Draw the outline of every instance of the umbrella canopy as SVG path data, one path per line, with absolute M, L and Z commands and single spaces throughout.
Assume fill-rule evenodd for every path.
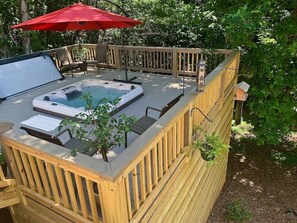
M 125 28 L 134 26 L 143 23 L 140 21 L 136 20 L 126 17 L 112 13 L 101 10 L 94 7 L 85 5 L 81 3 L 77 3 L 75 4 L 53 12 L 24 22 L 11 27 L 12 28 L 20 28 L 26 30 L 48 30 L 55 31 L 78 30 L 103 30 L 111 28 Z

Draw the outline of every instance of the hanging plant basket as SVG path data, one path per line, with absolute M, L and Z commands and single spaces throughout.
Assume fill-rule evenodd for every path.
M 217 134 L 213 133 L 208 133 L 200 128 L 195 128 L 194 130 L 193 139 L 194 139 L 192 147 L 199 150 L 203 159 L 206 161 L 208 161 L 212 162 L 224 152 L 228 150 L 229 146 L 225 144 L 224 143 L 222 139 Z

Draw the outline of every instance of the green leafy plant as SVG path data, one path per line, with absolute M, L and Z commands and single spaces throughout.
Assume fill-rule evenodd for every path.
M 245 201 L 241 198 L 238 198 L 229 205 L 227 211 L 227 218 L 230 220 L 237 222 L 242 223 L 251 219 L 252 218 L 252 214 L 248 206 Z
M 297 167 L 297 151 L 292 150 L 282 151 L 272 150 L 271 153 L 272 158 L 275 163 L 279 166 L 290 167 Z
M 232 131 L 232 136 L 234 139 L 239 141 L 244 138 L 254 138 L 254 136 L 252 132 L 253 128 L 253 126 L 251 124 L 244 121 L 242 121 L 239 125 L 235 125 L 235 123 L 233 120 L 231 129 Z
M 105 98 L 99 101 L 99 103 L 95 104 L 93 98 L 90 94 L 87 94 L 82 96 L 86 103 L 85 112 L 82 112 L 75 116 L 74 119 L 65 119 L 61 122 L 60 129 L 64 126 L 69 127 L 76 137 L 84 142 L 86 149 L 91 150 L 95 150 L 101 153 L 104 161 L 108 162 L 107 154 L 109 150 L 110 150 L 116 146 L 121 146 L 125 141 L 124 133 L 130 131 L 130 127 L 133 122 L 137 119 L 133 116 L 129 117 L 123 113 L 117 117 L 113 116 L 109 112 L 118 105 L 119 99 L 111 100 Z M 75 155 L 76 151 L 74 147 L 73 151 L 73 155 Z
M 75 60 L 80 61 L 86 60 L 86 56 L 89 51 L 88 49 L 80 46 L 75 46 L 77 47 L 74 47 L 73 51 L 75 59 Z
M 194 138 L 193 144 L 193 148 L 198 149 L 199 149 L 204 160 L 209 161 L 213 161 L 225 151 L 228 150 L 229 146 L 225 144 L 224 143 L 223 141 L 217 134 L 213 133 L 208 133 L 197 126 L 194 130 L 193 138 Z

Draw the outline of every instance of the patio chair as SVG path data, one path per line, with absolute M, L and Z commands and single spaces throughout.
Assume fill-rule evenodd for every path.
M 97 44 L 96 47 L 96 60 L 92 61 L 88 61 L 85 63 L 89 64 L 93 64 L 97 65 L 98 71 L 98 76 L 100 73 L 100 65 L 107 64 L 108 68 L 109 67 L 108 54 L 108 45 L 107 43 L 103 43 L 101 44 Z
M 177 103 L 183 95 L 184 94 L 181 94 L 168 103 L 161 109 L 159 109 L 148 106 L 145 111 L 145 115 L 137 120 L 131 127 L 130 125 L 130 131 L 140 135 L 142 134 L 158 120 L 154 118 L 153 118 L 148 115 L 149 110 L 151 110 L 159 112 L 159 118 L 161 117 Z M 127 148 L 127 133 L 129 132 L 125 132 L 125 148 Z
M 80 68 L 80 70 L 85 72 L 86 70 L 86 66 L 84 61 L 73 61 L 71 56 L 67 48 L 68 47 L 63 47 L 56 50 L 56 54 L 58 59 L 61 63 L 61 64 L 60 72 L 64 72 L 62 71 L 71 69 L 71 73 L 72 77 L 74 77 L 73 72 L 74 69 L 79 68 Z
M 86 149 L 84 144 L 83 141 L 80 140 L 72 136 L 72 134 L 68 128 L 65 129 L 59 132 L 58 134 L 54 135 L 47 134 L 43 132 L 37 131 L 37 130 L 22 126 L 23 127 L 19 127 L 24 130 L 30 135 L 38 138 L 52 143 L 57 145 L 62 146 L 69 149 L 76 149 L 78 150 L 76 151 L 89 156 L 93 156 L 96 152 L 96 150 L 88 150 Z M 59 137 L 63 135 L 64 134 L 68 134 L 69 138 L 69 139 L 67 142 L 63 143 L 61 139 Z

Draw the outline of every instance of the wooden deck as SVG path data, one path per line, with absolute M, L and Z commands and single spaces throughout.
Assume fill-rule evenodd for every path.
M 75 157 L 71 157 L 69 150 L 43 141 L 27 135 L 17 130 L 4 133 L 1 138 L 13 175 L 18 186 L 20 204 L 10 206 L 15 222 L 166 222 L 206 222 L 212 207 L 223 185 L 225 179 L 228 153 L 219 157 L 215 165 L 210 165 L 202 159 L 198 151 L 189 156 L 187 150 L 192 143 L 192 128 L 198 125 L 210 132 L 215 132 L 221 136 L 225 142 L 229 143 L 233 105 L 233 90 L 237 80 L 237 69 L 239 65 L 239 52 L 229 52 L 225 54 L 226 59 L 206 77 L 206 87 L 204 92 L 198 93 L 193 89 L 188 88 L 186 96 L 142 135 L 134 139 L 130 139 L 128 148 L 122 152 L 109 163 L 79 154 Z M 162 88 L 162 93 L 176 91 L 172 86 L 179 86 L 180 78 L 174 85 L 166 79 L 173 76 L 160 76 L 160 83 L 168 83 Z M 209 123 L 197 110 L 192 109 L 196 107 L 200 108 L 213 121 Z M 149 76 L 141 74 L 149 85 L 160 89 L 160 85 L 153 86 Z M 152 90 L 152 94 L 160 98 L 160 94 Z M 132 110 L 138 114 L 143 115 L 142 111 Z M 149 102 L 157 104 L 157 100 L 149 100 Z M 129 106 L 121 112 L 128 112 Z M 15 100 L 14 104 L 21 103 Z M 166 96 L 163 100 L 168 101 Z
M 55 82 L 29 91 L 20 95 L 8 99 L 0 104 L 0 122 L 9 122 L 14 124 L 14 130 L 24 132 L 20 128 L 20 123 L 25 120 L 37 114 L 42 114 L 42 113 L 34 111 L 32 105 L 32 101 L 35 97 L 73 83 L 88 78 L 96 78 L 104 80 L 123 79 L 124 77 L 124 72 L 115 70 L 106 69 L 102 69 L 100 76 L 97 75 L 97 71 L 91 68 L 90 67 L 88 73 L 76 73 L 75 78 L 71 78 L 71 75 L 66 75 L 64 80 Z M 150 106 L 160 108 L 178 95 L 183 92 L 183 78 L 166 75 L 148 73 L 128 72 L 129 77 L 137 76 L 136 81 L 140 81 L 144 91 L 144 96 L 142 97 L 125 108 L 115 115 L 123 114 L 123 113 L 131 116 L 142 117 L 145 113 L 145 107 Z M 184 84 L 185 93 L 188 93 L 195 85 L 196 81 L 194 77 L 185 77 L 185 86 Z M 120 147 L 117 147 L 107 155 L 111 160 L 114 159 L 117 155 L 124 150 L 124 146 Z M 128 136 L 128 143 L 130 143 L 136 139 L 139 136 L 131 132 Z M 97 158 L 102 159 L 101 154 L 96 155 Z M 158 113 L 152 113 L 157 119 Z M 58 133 L 56 131 L 51 134 Z

